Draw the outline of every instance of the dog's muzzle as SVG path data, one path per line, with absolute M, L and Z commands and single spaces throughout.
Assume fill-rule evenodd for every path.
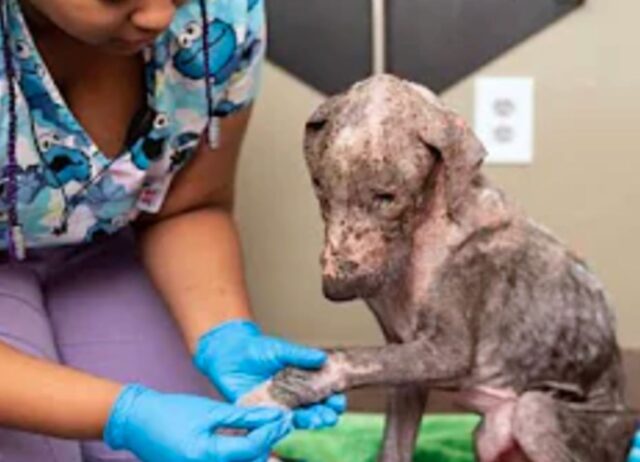
M 335 302 L 341 302 L 350 301 L 359 298 L 367 298 L 373 296 L 378 289 L 377 284 L 373 283 L 372 279 L 364 276 L 353 278 L 338 278 L 324 276 L 322 282 L 323 294 L 328 299 Z

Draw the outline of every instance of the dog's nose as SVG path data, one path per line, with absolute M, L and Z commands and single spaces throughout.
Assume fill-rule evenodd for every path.
M 328 299 L 336 302 L 354 300 L 357 296 L 356 286 L 351 281 L 329 277 L 323 277 L 323 282 L 322 287 L 324 296 Z

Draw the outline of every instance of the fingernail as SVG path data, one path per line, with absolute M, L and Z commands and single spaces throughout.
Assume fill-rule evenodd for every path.
M 308 428 L 309 426 L 309 420 L 307 417 L 298 415 L 291 419 L 297 428 Z
M 334 413 L 332 412 L 328 414 L 325 420 L 325 424 L 329 426 L 333 426 L 336 425 L 338 421 L 338 416 Z
M 347 403 L 347 399 L 346 395 L 342 394 L 338 395 L 337 395 L 335 399 L 336 400 L 336 404 L 341 406 L 342 407 L 346 407 Z
M 334 426 L 337 421 L 337 415 L 335 411 L 328 407 L 324 407 L 326 408 L 322 408 L 322 415 L 321 413 L 322 421 L 322 425 L 325 427 Z
M 327 360 L 327 353 L 321 350 L 312 350 L 311 356 L 314 361 L 323 361 L 323 362 Z

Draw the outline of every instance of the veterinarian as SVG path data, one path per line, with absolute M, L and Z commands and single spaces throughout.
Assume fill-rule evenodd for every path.
M 333 425 L 346 405 L 341 395 L 291 414 L 272 409 L 242 408 L 230 404 L 287 365 L 318 369 L 325 360 L 325 353 L 264 335 L 251 318 L 237 231 L 232 216 L 236 163 L 258 83 L 265 45 L 263 0 L 1 0 L 0 5 L 0 335 L 0 460 L 10 462 L 143 461 L 147 462 L 264 461 L 273 445 L 293 428 L 316 428 Z M 241 436 L 219 436 L 215 430 L 230 427 L 249 430 Z

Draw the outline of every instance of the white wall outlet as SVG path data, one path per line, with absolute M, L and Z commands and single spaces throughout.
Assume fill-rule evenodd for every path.
M 496 164 L 530 164 L 533 160 L 534 118 L 534 78 L 520 77 L 482 77 L 475 80 L 475 131 L 485 146 L 489 154 L 485 162 Z

